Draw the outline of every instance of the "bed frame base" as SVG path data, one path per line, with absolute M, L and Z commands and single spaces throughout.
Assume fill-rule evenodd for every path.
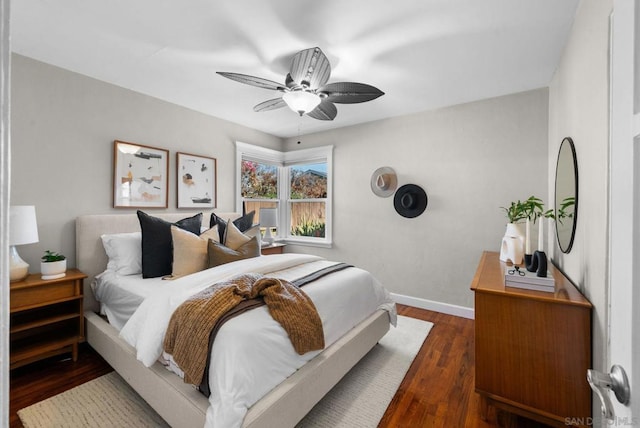
M 389 330 L 389 317 L 386 311 L 378 310 L 301 368 L 251 407 L 246 416 L 242 426 L 247 428 L 294 427 L 312 408 Z M 134 349 L 118 336 L 118 331 L 96 313 L 89 311 L 84 313 L 87 323 L 87 338 L 89 343 L 144 400 L 172 426 L 203 428 L 205 421 L 205 415 L 210 402 L 192 386 L 185 383 L 177 376 L 158 363 L 149 368 L 144 367 L 136 358 Z

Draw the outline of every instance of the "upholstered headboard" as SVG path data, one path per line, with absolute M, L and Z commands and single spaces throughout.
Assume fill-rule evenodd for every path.
M 99 306 L 95 299 L 90 285 L 96 275 L 104 271 L 107 265 L 107 257 L 101 239 L 101 235 L 108 234 L 140 231 L 140 224 L 136 214 L 107 214 L 105 215 L 84 215 L 76 218 L 76 267 L 89 276 L 84 282 L 84 309 L 98 311 Z M 186 217 L 190 217 L 198 213 L 180 212 L 176 213 L 160 213 L 151 215 L 171 222 L 175 222 Z M 215 213 L 223 219 L 235 219 L 241 216 L 237 213 Z M 210 213 L 203 213 L 203 227 L 209 227 Z

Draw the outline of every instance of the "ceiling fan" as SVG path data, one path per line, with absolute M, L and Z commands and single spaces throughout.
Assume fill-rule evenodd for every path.
M 334 103 L 342 103 L 349 104 L 370 101 L 384 95 L 382 91 L 370 85 L 360 83 L 346 82 L 327 83 L 331 73 L 331 66 L 326 56 L 319 47 L 315 47 L 297 52 L 292 59 L 290 70 L 283 84 L 258 77 L 243 74 L 226 72 L 216 72 L 220 75 L 238 82 L 266 89 L 274 90 L 283 94 L 279 97 L 257 104 L 253 111 L 260 112 L 272 110 L 288 106 L 301 116 L 305 114 L 315 119 L 322 120 L 333 120 L 337 114 L 337 109 Z

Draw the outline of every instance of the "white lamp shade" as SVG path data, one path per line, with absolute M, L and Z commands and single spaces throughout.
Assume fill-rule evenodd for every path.
M 274 238 L 270 229 L 277 226 L 277 208 L 260 208 L 259 216 L 259 220 L 260 226 L 266 228 L 264 237 L 262 239 L 262 243 L 269 245 L 273 245 Z
M 39 241 L 35 208 L 34 206 L 10 206 L 9 229 L 9 246 L 20 245 L 35 243 Z
M 277 208 L 260 208 L 259 219 L 260 226 L 268 228 L 277 226 Z
M 301 115 L 312 111 L 320 104 L 321 100 L 319 96 L 313 93 L 304 91 L 293 91 L 284 93 L 282 98 L 286 103 L 293 111 L 297 112 Z

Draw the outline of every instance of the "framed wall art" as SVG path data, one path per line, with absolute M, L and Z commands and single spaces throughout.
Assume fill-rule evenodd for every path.
M 144 145 L 115 140 L 114 145 L 113 198 L 113 208 L 168 208 L 168 183 L 169 151 Z
M 216 208 L 217 204 L 216 196 L 217 176 L 217 162 L 215 158 L 177 152 L 177 208 Z

